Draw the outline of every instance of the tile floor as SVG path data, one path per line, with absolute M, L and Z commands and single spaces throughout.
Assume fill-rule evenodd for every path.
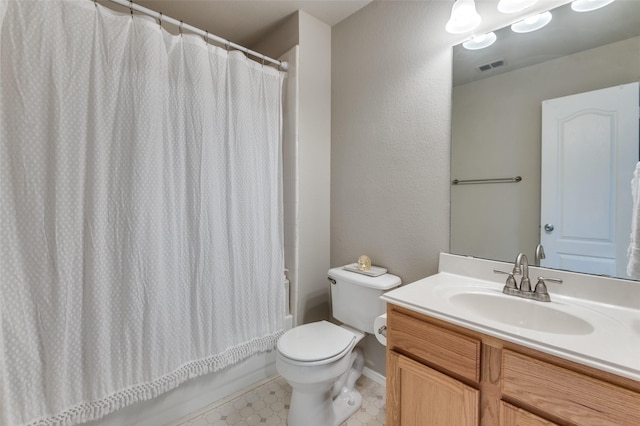
M 173 426 L 236 426 L 263 425 L 274 426 L 279 425 L 286 426 L 286 421 L 291 394 L 291 388 L 282 377 L 277 376 L 261 382 L 242 391 L 225 400 L 221 401 L 185 417 Z M 362 393 L 363 401 L 360 410 L 350 417 L 342 426 L 379 426 L 385 424 L 385 387 L 362 375 L 357 382 L 357 389 Z

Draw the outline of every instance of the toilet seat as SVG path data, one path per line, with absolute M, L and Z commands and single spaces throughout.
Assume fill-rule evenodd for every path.
M 318 364 L 322 361 L 329 362 L 334 358 L 338 358 L 351 349 L 357 337 L 351 332 L 343 328 L 326 321 L 320 321 L 295 327 L 282 335 L 278 341 L 277 346 L 281 355 L 293 361 Z

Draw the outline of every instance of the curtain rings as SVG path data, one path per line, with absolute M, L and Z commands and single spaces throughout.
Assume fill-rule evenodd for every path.
M 183 21 L 180 21 L 179 28 L 179 33 L 181 37 L 183 33 Z
M 130 0 L 130 5 L 129 7 L 132 20 L 133 18 L 133 2 L 134 1 Z
M 163 15 L 162 12 L 159 12 L 158 21 L 159 26 L 162 27 L 162 19 Z
M 231 47 L 231 43 L 228 39 L 225 44 L 225 49 L 226 47 L 227 52 L 229 52 Z
M 205 36 L 203 36 L 205 43 L 208 44 L 209 35 L 208 31 L 206 31 Z

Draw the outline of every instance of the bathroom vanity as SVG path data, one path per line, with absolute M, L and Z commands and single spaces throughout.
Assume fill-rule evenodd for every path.
M 384 294 L 383 298 L 387 303 L 387 425 L 611 425 L 640 425 L 640 283 L 534 268 L 531 276 L 562 278 L 563 285 L 549 286 L 551 303 L 529 301 L 502 294 L 503 277 L 494 277 L 492 270 L 510 268 L 509 264 L 444 254 L 440 258 L 440 273 Z

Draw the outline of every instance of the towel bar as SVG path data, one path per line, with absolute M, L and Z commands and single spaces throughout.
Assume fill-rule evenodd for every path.
M 517 177 L 502 178 L 482 179 L 460 180 L 456 179 L 452 181 L 452 185 L 464 184 L 468 184 L 491 183 L 516 183 L 522 181 L 522 176 L 515 176 Z

